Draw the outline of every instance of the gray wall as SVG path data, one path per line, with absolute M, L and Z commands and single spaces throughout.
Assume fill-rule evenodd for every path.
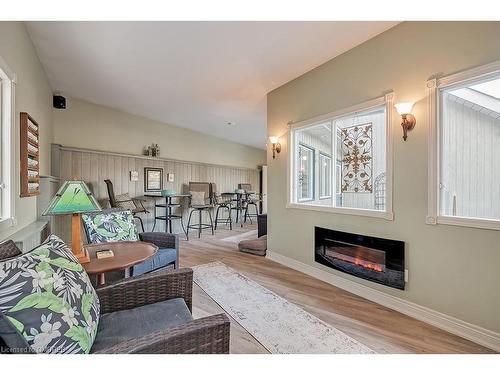
M 15 214 L 18 224 L 12 227 L 0 232 L 0 241 L 36 220 L 37 216 L 36 197 L 20 198 L 19 176 L 20 174 L 19 131 L 20 112 L 28 112 L 38 123 L 40 127 L 40 174 L 48 174 L 50 170 L 50 145 L 53 139 L 52 108 L 52 92 L 45 74 L 25 27 L 22 22 L 0 22 L 0 55 L 17 77 L 17 83 L 15 89 L 15 125 L 13 132 L 16 147 L 15 156 Z
M 500 333 L 500 245 L 500 232 L 495 231 L 443 225 L 426 225 L 427 203 L 427 149 L 428 109 L 426 81 L 436 74 L 449 74 L 500 59 L 500 22 L 407 22 L 399 25 L 271 92 L 268 96 L 268 134 L 281 136 L 282 152 L 274 161 L 268 149 L 269 181 L 269 249 L 286 256 L 367 286 Z M 394 221 L 372 218 L 286 208 L 287 122 L 303 120 L 351 106 L 382 95 L 386 90 L 395 90 L 397 101 L 415 101 L 414 113 L 417 120 L 416 128 L 409 134 L 408 142 L 403 142 L 399 115 L 394 114 Z M 409 281 L 404 292 L 358 279 L 322 266 L 313 262 L 313 229 L 315 225 L 333 229 L 406 241 Z
M 263 149 L 251 147 L 183 128 L 159 122 L 74 98 L 67 98 L 67 109 L 63 110 L 54 109 L 54 142 L 66 146 L 136 155 L 142 155 L 144 147 L 155 143 L 159 144 L 162 157 L 180 160 L 252 168 L 265 164 L 266 158 L 263 139 Z

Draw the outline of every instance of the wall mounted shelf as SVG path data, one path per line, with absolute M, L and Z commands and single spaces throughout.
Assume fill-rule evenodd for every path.
M 40 151 L 39 146 L 39 125 L 27 112 L 20 112 L 20 165 L 20 185 L 21 189 L 20 193 L 20 197 L 28 197 L 40 195 L 39 155 Z

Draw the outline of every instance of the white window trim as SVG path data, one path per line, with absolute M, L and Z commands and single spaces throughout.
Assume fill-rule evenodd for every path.
M 0 199 L 2 199 L 2 209 L 6 210 L 9 214 L 7 218 L 0 219 L 0 230 L 5 230 L 18 224 L 15 217 L 15 203 L 16 181 L 15 174 L 16 170 L 15 145 L 15 87 L 17 80 L 16 76 L 0 56 L 0 68 L 7 77 L 2 77 L 10 81 L 10 84 L 5 82 L 0 83 L 0 88 L 3 94 L 10 94 L 6 96 L 11 100 L 0 103 L 0 105 L 5 104 L 1 112 L 1 120 L 2 142 L 10 147 L 1 147 L 1 163 L 0 167 L 2 171 L 9 170 L 11 173 L 3 174 L 4 180 L 0 182 L 3 185 L 0 191 Z
M 291 209 L 296 209 L 362 216 L 368 217 L 381 218 L 387 220 L 394 220 L 393 207 L 393 132 L 394 92 L 389 92 L 383 96 L 343 109 L 298 122 L 288 122 L 288 137 L 287 178 L 287 201 L 286 208 Z M 307 127 L 340 117 L 350 113 L 361 112 L 384 105 L 386 108 L 386 174 L 387 178 L 386 189 L 386 207 L 385 211 L 366 209 L 339 207 L 327 207 L 319 205 L 304 205 L 293 202 L 293 194 L 296 182 L 294 177 L 294 161 L 295 130 L 302 128 Z
M 486 79 L 491 76 L 496 76 L 500 74 L 500 61 L 499 61 L 460 72 L 440 78 L 435 78 L 427 81 L 429 106 L 428 161 L 428 213 L 426 219 L 426 223 L 431 225 L 442 224 L 487 229 L 500 230 L 500 220 L 475 218 L 440 215 L 439 206 L 439 185 L 440 167 L 439 163 L 440 147 L 439 137 L 440 115 L 440 110 L 439 103 L 440 99 L 439 90 L 445 88 L 451 88 L 454 86 L 460 86 L 464 84 Z
M 323 182 L 321 177 L 323 176 L 323 170 L 321 164 L 321 159 L 322 157 L 327 158 L 330 160 L 330 174 L 332 174 L 333 169 L 332 168 L 332 159 L 331 155 L 329 155 L 321 151 L 319 151 L 318 162 L 319 160 L 319 177 L 318 175 L 319 184 L 318 182 L 319 187 L 319 191 L 318 195 L 320 200 L 332 199 L 333 186 L 332 184 L 333 180 L 332 175 L 330 177 L 330 195 L 321 196 L 321 190 Z
M 299 143 L 298 147 L 302 147 L 307 149 L 311 152 L 312 158 L 311 162 L 310 163 L 312 166 L 312 173 L 313 175 L 311 181 L 311 192 L 312 196 L 311 197 L 298 199 L 299 202 L 304 202 L 302 203 L 310 202 L 314 201 L 316 197 L 315 191 L 316 189 L 316 177 L 317 177 L 315 172 L 316 154 L 316 150 L 313 148 L 307 145 Z

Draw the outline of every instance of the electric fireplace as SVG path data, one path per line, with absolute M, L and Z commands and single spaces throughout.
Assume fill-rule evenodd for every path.
M 404 290 L 405 284 L 404 269 L 405 265 L 404 258 L 405 251 L 403 241 L 399 241 L 343 232 L 317 227 L 315 227 L 315 261 L 322 264 L 346 273 L 368 280 L 399 289 Z

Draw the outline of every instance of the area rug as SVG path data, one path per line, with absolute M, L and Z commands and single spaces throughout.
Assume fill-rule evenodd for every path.
M 311 354 L 315 353 L 336 354 L 366 354 L 375 353 L 371 349 L 307 312 L 220 262 L 215 262 L 194 267 L 194 281 L 203 290 L 271 353 L 290 354 Z
M 240 241 L 244 240 L 257 238 L 257 234 L 258 234 L 257 230 L 253 230 L 246 232 L 236 235 L 228 237 L 220 240 L 224 241 L 238 244 Z

